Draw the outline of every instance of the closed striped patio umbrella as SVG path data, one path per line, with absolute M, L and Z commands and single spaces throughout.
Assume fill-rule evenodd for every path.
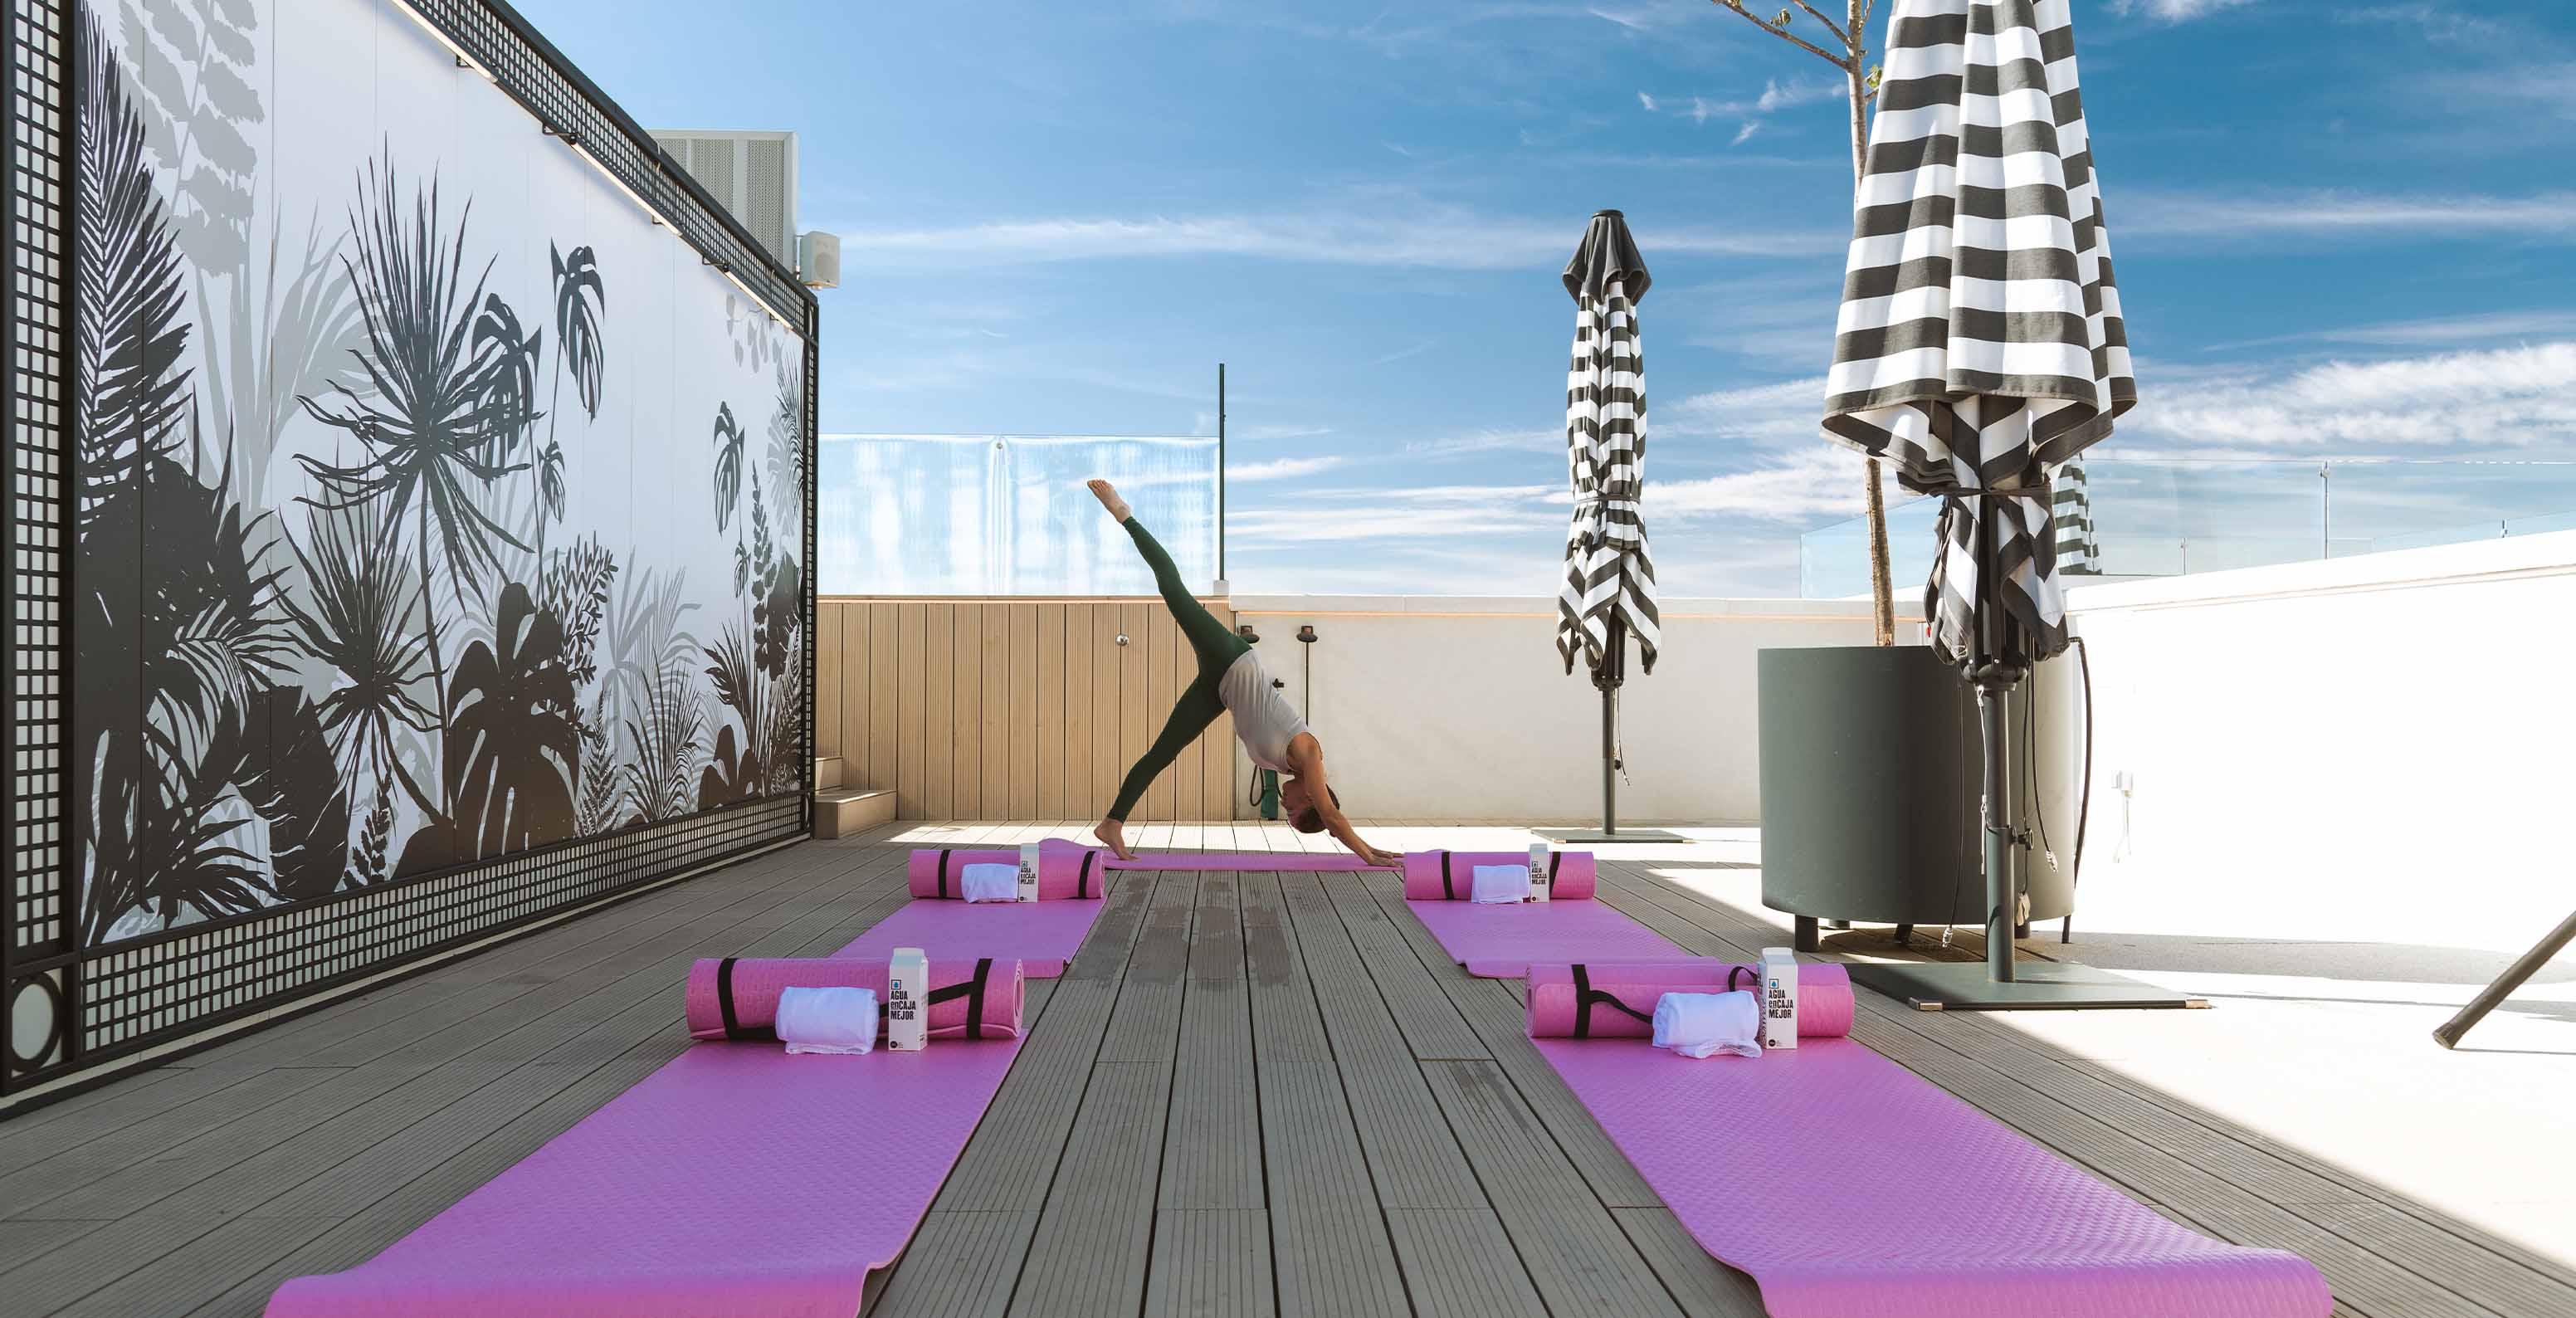
M 1556 646 L 1569 675 L 1579 658 L 1587 664 L 1603 699 L 1604 757 L 1603 835 L 1617 834 L 1615 798 L 1618 766 L 1617 691 L 1624 680 L 1626 650 L 1633 643 L 1642 669 L 1651 674 L 1661 644 L 1653 565 L 1641 512 L 1647 407 L 1636 309 L 1652 280 L 1620 211 L 1606 210 L 1595 213 L 1561 279 L 1578 310 L 1567 381 L 1566 420 L 1567 457 L 1574 505 L 1566 547 Z
M 1829 435 L 1891 463 L 1905 489 L 1946 497 L 1925 607 L 1936 647 L 1954 663 L 1970 663 L 1979 608 L 1999 608 L 2002 652 L 2037 661 L 2067 646 L 2048 486 L 2052 470 L 2106 436 L 2136 396 L 2080 93 L 2067 0 L 1897 0 L 1890 15 L 1882 83 L 1855 214 L 1824 424 Z
M 2137 399 L 2080 94 L 2068 0 L 1894 0 L 1885 39 L 1884 71 L 1856 205 L 1823 428 L 1832 437 L 1892 464 L 1904 488 L 1945 498 L 1925 606 L 1935 648 L 1976 686 L 1982 730 L 1987 961 L 1983 967 L 1903 967 L 1853 978 L 1922 1004 L 1980 1008 L 2186 1005 L 2182 997 L 2075 964 L 2023 970 L 2013 960 L 2021 897 L 2015 881 L 2016 805 L 2007 699 L 2034 664 L 2069 645 L 2050 485 L 2054 470 L 2105 437 Z

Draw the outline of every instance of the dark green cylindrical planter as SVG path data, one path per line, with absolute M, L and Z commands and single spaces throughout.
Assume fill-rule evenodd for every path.
M 1973 690 L 1926 646 L 1764 649 L 1758 655 L 1759 761 L 1763 903 L 1801 917 L 1904 925 L 1958 923 L 1982 925 L 1984 901 L 1978 816 L 1979 733 Z

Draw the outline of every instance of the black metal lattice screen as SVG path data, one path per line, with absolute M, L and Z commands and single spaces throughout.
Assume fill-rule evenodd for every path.
M 512 929 L 557 912 L 810 833 L 810 792 L 749 801 L 688 816 L 88 950 L 77 945 L 66 631 L 72 574 L 68 518 L 72 482 L 71 375 L 76 52 L 73 0 L 11 0 L 7 72 L 11 122 L 6 255 L 11 618 L 7 654 L 9 873 L 7 925 L 0 942 L 0 1093 L 14 1092 Z M 816 305 L 810 293 L 660 151 L 650 138 L 499 0 L 403 0 L 553 131 L 615 178 L 699 253 L 785 317 L 804 342 L 805 563 L 814 558 Z M 811 784 L 814 585 L 805 580 L 804 749 Z

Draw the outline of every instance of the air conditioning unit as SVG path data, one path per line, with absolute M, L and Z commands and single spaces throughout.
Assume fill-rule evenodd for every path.
M 795 268 L 799 257 L 796 224 L 797 144 L 794 132 L 755 131 L 651 130 L 652 137 L 720 203 L 783 265 Z

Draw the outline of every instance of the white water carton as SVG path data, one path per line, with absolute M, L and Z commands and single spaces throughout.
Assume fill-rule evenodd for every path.
M 888 1024 L 887 1048 L 896 1051 L 920 1051 L 928 1044 L 927 1005 L 929 963 L 925 952 L 918 948 L 897 948 L 892 952 L 889 967 L 887 1006 Z
M 1030 843 L 1020 846 L 1017 876 L 1017 900 L 1021 902 L 1034 902 L 1039 900 L 1040 844 Z
M 1798 966 L 1791 948 L 1769 947 L 1761 950 L 1763 993 L 1763 1020 L 1762 1041 L 1766 1049 L 1795 1049 L 1798 1043 L 1798 1001 L 1799 979 Z
M 1551 901 L 1549 847 L 1543 843 L 1532 845 L 1529 851 L 1529 875 L 1530 901 L 1543 903 Z

